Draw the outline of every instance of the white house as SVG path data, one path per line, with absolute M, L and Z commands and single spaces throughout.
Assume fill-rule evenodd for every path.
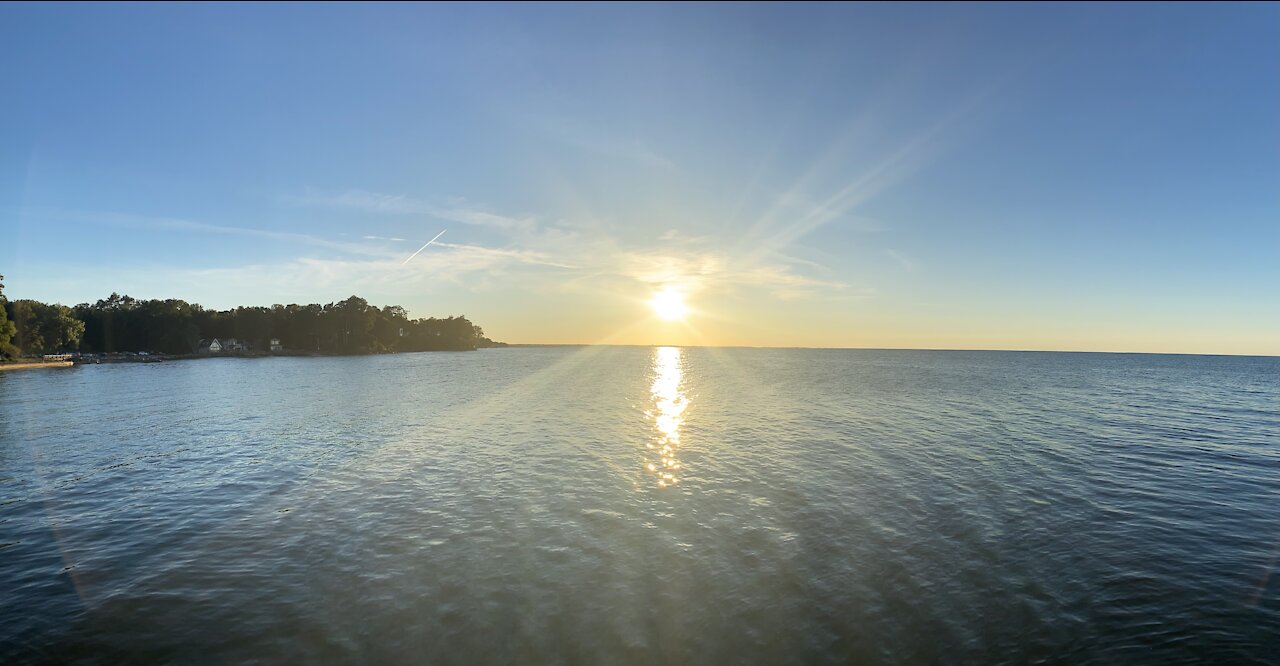
M 279 352 L 283 350 L 283 348 L 278 338 L 270 338 L 270 351 L 275 352 Z
M 215 338 L 211 340 L 201 340 L 198 344 L 198 349 L 199 353 L 218 353 L 222 351 L 223 347 L 219 340 Z

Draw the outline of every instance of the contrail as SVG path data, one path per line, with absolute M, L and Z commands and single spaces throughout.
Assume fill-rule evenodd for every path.
M 434 242 L 448 230 L 443 230 L 421 247 L 406 259 L 402 264 L 402 266 L 405 265 L 415 257 L 423 250 Z

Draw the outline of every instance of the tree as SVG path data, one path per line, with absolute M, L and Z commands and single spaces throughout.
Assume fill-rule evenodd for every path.
M 51 305 L 32 300 L 25 299 L 8 302 L 5 309 L 16 331 L 12 340 L 23 353 L 31 355 L 38 355 L 72 350 L 78 347 L 85 328 L 85 323 L 78 319 L 70 308 L 59 304 Z
M 200 339 L 237 337 L 258 350 L 266 350 L 269 338 L 279 338 L 286 349 L 333 353 L 356 353 L 441 350 L 470 350 L 495 344 L 483 336 L 483 331 L 464 317 L 410 320 L 405 308 L 393 305 L 379 308 L 356 296 L 329 305 L 276 305 L 272 307 L 243 307 L 224 311 L 210 310 L 178 299 L 140 300 L 116 293 L 93 304 L 82 303 L 72 308 L 29 300 L 5 302 L 0 281 L 0 354 L 43 353 L 74 349 L 95 352 L 128 352 L 143 351 L 182 354 L 194 352 Z
M 185 301 L 175 299 L 138 301 L 132 316 L 144 330 L 138 343 L 143 347 L 138 351 L 156 351 L 175 354 L 189 353 L 195 349 L 199 339 L 199 330 L 194 321 L 194 307 Z
M 385 306 L 381 311 L 377 313 L 373 329 L 374 342 L 378 351 L 395 351 L 400 349 L 401 338 L 409 324 L 407 312 L 400 306 Z
M 0 275 L 0 358 L 6 358 L 18 356 L 18 350 L 13 346 L 11 341 L 16 332 L 16 327 L 8 318 L 6 312 L 6 307 L 7 301 L 3 293 L 3 275 Z
M 235 337 L 248 344 L 251 348 L 260 350 L 266 348 L 273 331 L 271 310 L 260 307 L 239 307 L 232 313 L 233 321 L 232 329 Z
M 353 295 L 346 300 L 327 306 L 326 311 L 334 346 L 337 351 L 348 353 L 372 352 L 374 344 L 373 329 L 378 310 L 370 307 L 364 299 Z

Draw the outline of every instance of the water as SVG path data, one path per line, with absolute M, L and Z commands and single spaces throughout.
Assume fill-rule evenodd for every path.
M 589 663 L 1276 662 L 1280 651 L 1280 359 L 1092 354 L 637 348 L 511 348 L 349 358 L 228 359 L 3 373 L 0 383 L 0 661 Z

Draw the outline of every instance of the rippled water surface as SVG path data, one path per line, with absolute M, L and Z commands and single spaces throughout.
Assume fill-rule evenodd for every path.
M 1267 662 L 1280 653 L 1280 359 L 1040 353 L 705 349 L 531 348 L 344 358 L 225 359 L 0 373 L 0 663 L 43 661 L 589 663 Z

